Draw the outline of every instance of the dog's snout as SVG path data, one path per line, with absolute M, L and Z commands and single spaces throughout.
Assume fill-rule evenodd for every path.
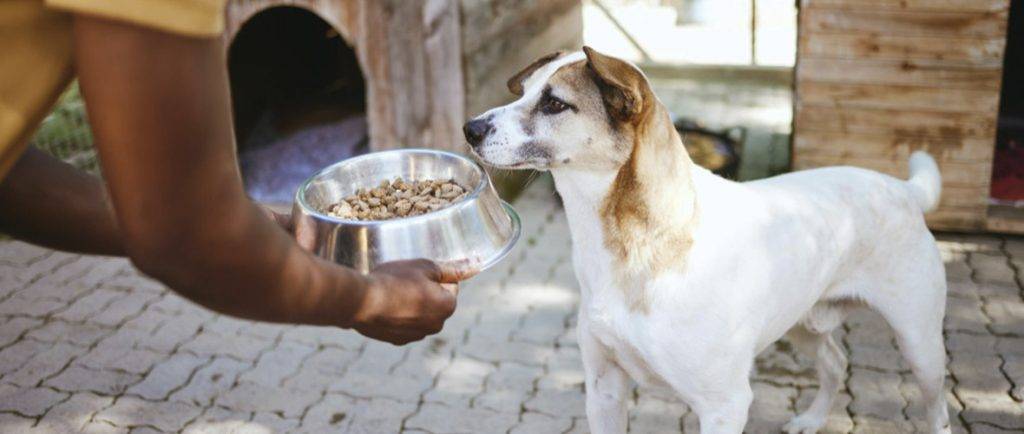
M 466 123 L 463 128 L 465 137 L 471 146 L 475 147 L 479 146 L 490 131 L 492 126 L 487 119 L 475 119 Z

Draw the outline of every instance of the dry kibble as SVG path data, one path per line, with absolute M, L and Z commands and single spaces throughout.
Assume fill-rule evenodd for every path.
M 450 180 L 433 180 L 407 181 L 396 177 L 393 181 L 384 180 L 376 187 L 360 188 L 353 194 L 344 198 L 341 202 L 330 205 L 324 212 L 330 216 L 354 220 L 384 220 L 415 216 L 441 209 L 461 200 L 468 194 L 465 188 Z

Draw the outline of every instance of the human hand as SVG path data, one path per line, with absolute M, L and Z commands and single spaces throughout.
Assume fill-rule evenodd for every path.
M 458 282 L 471 274 L 440 266 L 425 259 L 390 262 L 380 265 L 370 273 L 363 301 L 353 318 L 353 328 L 364 336 L 398 345 L 417 341 L 441 331 L 445 321 L 455 311 Z

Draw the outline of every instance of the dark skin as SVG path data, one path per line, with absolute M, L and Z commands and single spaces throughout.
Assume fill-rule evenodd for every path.
M 224 53 L 219 39 L 186 37 L 88 16 L 76 16 L 74 24 L 76 66 L 103 169 L 105 183 L 35 150 L 25 153 L 0 186 L 0 230 L 19 238 L 57 249 L 104 255 L 126 255 L 141 270 L 191 300 L 222 313 L 255 320 L 346 327 L 372 338 L 402 345 L 438 332 L 456 307 L 457 282 L 470 276 L 442 268 L 425 259 L 384 264 L 368 275 L 321 260 L 299 246 L 287 231 L 287 219 L 269 212 L 246 197 L 237 165 Z

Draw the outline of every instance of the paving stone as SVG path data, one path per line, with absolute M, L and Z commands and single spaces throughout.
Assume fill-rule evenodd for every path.
M 668 401 L 648 396 L 640 396 L 630 413 L 629 431 L 635 433 L 679 432 L 680 428 L 680 419 L 688 410 L 685 405 L 677 401 Z
M 146 304 L 157 297 L 157 294 L 142 293 L 135 292 L 122 295 L 114 300 L 100 312 L 90 318 L 90 322 L 92 322 L 107 326 L 116 326 L 126 321 L 129 317 L 138 313 L 144 308 Z
M 527 389 L 488 389 L 472 399 L 472 406 L 491 410 L 504 413 L 514 413 L 518 412 L 526 401 L 532 397 L 532 391 Z
M 43 351 L 36 354 L 19 369 L 3 378 L 3 382 L 12 383 L 24 387 L 36 386 L 45 379 L 56 374 L 65 368 L 72 360 L 86 350 L 79 347 L 58 343 Z
M 41 342 L 33 340 L 22 340 L 0 350 L 0 374 L 5 376 L 20 369 L 34 357 L 52 346 L 51 344 Z
M 1024 402 L 1024 355 L 1002 355 L 1004 362 L 1002 370 L 1011 381 L 1013 386 L 1010 392 L 1011 397 L 1018 402 Z
M 909 421 L 898 419 L 884 419 L 871 416 L 864 416 L 858 415 L 854 417 L 854 428 L 852 432 L 856 434 L 879 434 L 914 433 L 914 427 Z
M 363 373 L 350 371 L 345 376 L 328 387 L 328 392 L 338 392 L 361 398 L 385 398 L 402 402 L 418 402 L 422 394 L 428 390 L 433 384 L 433 379 L 428 377 L 414 378 L 397 376 L 384 373 Z
M 947 331 L 963 331 L 975 334 L 988 334 L 987 325 L 989 321 L 982 309 L 982 302 L 979 300 L 972 300 L 950 297 L 947 300 L 946 314 L 943 328 Z
M 511 430 L 509 434 L 561 434 L 571 429 L 573 422 L 572 418 L 564 417 L 555 417 L 544 414 L 532 412 L 525 412 L 522 416 L 522 421 Z
M 193 353 L 202 356 L 215 356 L 219 355 L 228 356 L 240 360 L 255 361 L 261 352 L 273 346 L 273 342 L 261 340 L 246 336 L 225 336 L 204 330 L 192 340 L 182 345 L 179 350 Z
M 124 295 L 124 293 L 116 291 L 100 288 L 77 300 L 68 307 L 55 315 L 56 318 L 70 322 L 82 322 L 92 317 L 105 309 L 105 307 Z
M 468 344 L 458 349 L 461 353 L 473 358 L 490 362 L 509 361 L 526 364 L 537 365 L 543 365 L 553 353 L 553 348 L 521 342 L 509 342 L 499 345 L 481 340 L 471 340 Z
M 58 300 L 48 299 L 26 299 L 19 294 L 0 302 L 0 315 L 16 316 L 25 316 L 38 318 L 42 318 L 64 307 L 64 303 Z
M 98 346 L 78 359 L 75 363 L 95 370 L 114 369 L 136 374 L 144 374 L 152 369 L 154 365 L 166 359 L 167 355 L 145 350 L 137 349 L 126 346 L 119 346 L 111 344 Z
M 73 394 L 66 400 L 52 407 L 39 421 L 37 428 L 42 432 L 61 433 L 84 432 L 95 432 L 107 429 L 115 429 L 111 426 L 105 424 L 91 426 L 90 420 L 99 411 L 110 406 L 113 402 L 113 398 L 102 396 L 87 392 Z
M 96 370 L 74 365 L 69 367 L 55 377 L 48 380 L 43 384 L 60 390 L 77 392 L 82 391 L 88 391 L 110 396 L 121 394 L 131 385 L 141 380 L 140 375 L 110 369 Z
M 996 344 L 997 340 L 995 336 L 969 334 L 957 332 L 946 333 L 946 350 L 951 353 L 969 353 L 977 355 L 996 354 Z
M 24 267 L 43 258 L 47 255 L 52 253 L 53 251 L 31 244 L 19 241 L 9 241 L 1 243 L 3 248 L 0 248 L 0 263 L 9 264 L 13 266 L 19 266 Z
M 251 367 L 250 363 L 223 357 L 216 357 L 209 364 L 196 371 L 187 385 L 171 394 L 170 400 L 189 402 L 201 406 L 209 406 L 215 397 L 231 389 L 239 375 L 245 370 Z
M 537 366 L 526 365 L 514 362 L 500 362 L 496 371 L 487 378 L 485 387 L 489 390 L 503 389 L 532 390 L 534 381 L 544 374 L 544 369 Z
M 297 326 L 286 329 L 282 334 L 282 340 L 303 343 L 313 346 L 319 346 L 338 347 L 349 350 L 358 350 L 363 344 L 366 339 L 354 331 L 331 327 Z
M 25 433 L 32 432 L 32 428 L 36 420 L 8 413 L 0 413 L 0 431 L 12 433 Z
M 997 302 L 986 301 L 985 311 L 991 320 L 990 328 L 996 333 L 1006 335 L 1012 335 L 1024 337 L 1024 301 L 1018 300 L 1004 300 Z
M 46 388 L 30 388 L 20 387 L 4 384 L 0 384 L 0 411 L 14 412 L 22 416 L 37 417 L 42 415 L 53 406 L 59 402 L 67 398 L 68 394 L 51 390 Z
M 852 345 L 849 354 L 849 362 L 851 366 L 893 372 L 898 372 L 904 369 L 902 357 L 898 350 L 894 346 L 883 347 L 879 347 Z
M 424 401 L 444 403 L 450 406 L 468 407 L 470 400 L 484 390 L 484 380 L 496 369 L 492 364 L 458 356 L 440 375 L 435 385 L 424 397 Z
M 155 331 L 150 338 L 140 342 L 140 347 L 163 353 L 169 353 L 173 351 L 182 344 L 197 335 L 206 319 L 204 317 L 196 315 L 179 315 L 170 320 L 162 323 Z
M 268 428 L 273 432 L 290 432 L 296 429 L 300 424 L 300 420 L 284 418 L 276 414 L 270 413 L 256 413 L 253 418 L 252 422 Z
M 215 404 L 242 411 L 258 412 L 279 413 L 289 418 L 295 418 L 301 416 L 306 409 L 320 399 L 320 393 L 301 391 L 277 387 L 270 387 L 248 382 L 239 382 L 234 388 L 218 396 L 215 400 Z
M 266 434 L 272 432 L 269 428 L 255 422 L 251 422 L 252 415 L 248 412 L 233 411 L 220 407 L 212 407 L 205 410 L 202 414 L 192 421 L 182 430 L 182 434 Z
M 86 347 L 92 346 L 105 336 L 113 332 L 112 329 L 102 328 L 96 325 L 87 323 L 74 324 L 59 320 L 51 320 L 41 327 L 27 333 L 27 337 L 49 343 L 64 342 L 79 346 Z
M 397 432 L 401 430 L 402 420 L 416 412 L 416 405 L 412 403 L 404 403 L 385 399 L 357 400 L 343 395 L 327 394 L 322 401 L 313 406 L 305 416 L 302 422 L 301 432 L 316 433 L 325 432 L 364 433 L 374 433 Z
M 95 417 L 96 421 L 104 421 L 116 426 L 122 427 L 151 426 L 166 432 L 175 432 L 181 430 L 188 422 L 202 414 L 202 409 L 182 402 L 148 402 L 128 395 L 117 399 L 113 405 L 97 413 Z
M 209 357 L 200 357 L 184 353 L 174 355 L 158 364 L 146 375 L 144 379 L 127 390 L 127 393 L 137 395 L 148 400 L 166 400 L 171 393 L 184 386 L 194 372 L 201 366 L 209 361 Z
M 259 384 L 270 387 L 278 387 L 288 377 L 295 373 L 308 355 L 315 351 L 314 347 L 292 343 L 282 343 L 276 347 L 260 356 L 253 368 L 241 375 L 240 380 Z
M 902 380 L 900 374 L 878 372 L 857 368 L 851 368 L 850 378 L 848 379 L 849 391 L 853 398 L 850 408 L 855 414 L 875 417 L 888 420 L 902 418 L 902 409 L 905 405 L 899 387 Z
M 330 384 L 342 378 L 348 367 L 358 356 L 358 352 L 331 347 L 318 350 L 307 358 L 297 372 L 292 376 L 284 381 L 284 386 L 300 389 L 326 391 Z
M 29 331 L 43 324 L 42 320 L 30 318 L 16 317 L 4 322 L 2 327 L 0 327 L 0 348 L 5 347 L 16 341 Z
M 518 415 L 510 413 L 499 413 L 484 409 L 460 409 L 434 403 L 424 403 L 417 413 L 406 422 L 406 427 L 414 429 L 421 429 L 434 433 L 489 433 L 506 432 L 518 422 Z
M 577 391 L 539 390 L 533 397 L 526 401 L 524 408 L 531 411 L 556 416 L 585 417 L 585 395 Z

